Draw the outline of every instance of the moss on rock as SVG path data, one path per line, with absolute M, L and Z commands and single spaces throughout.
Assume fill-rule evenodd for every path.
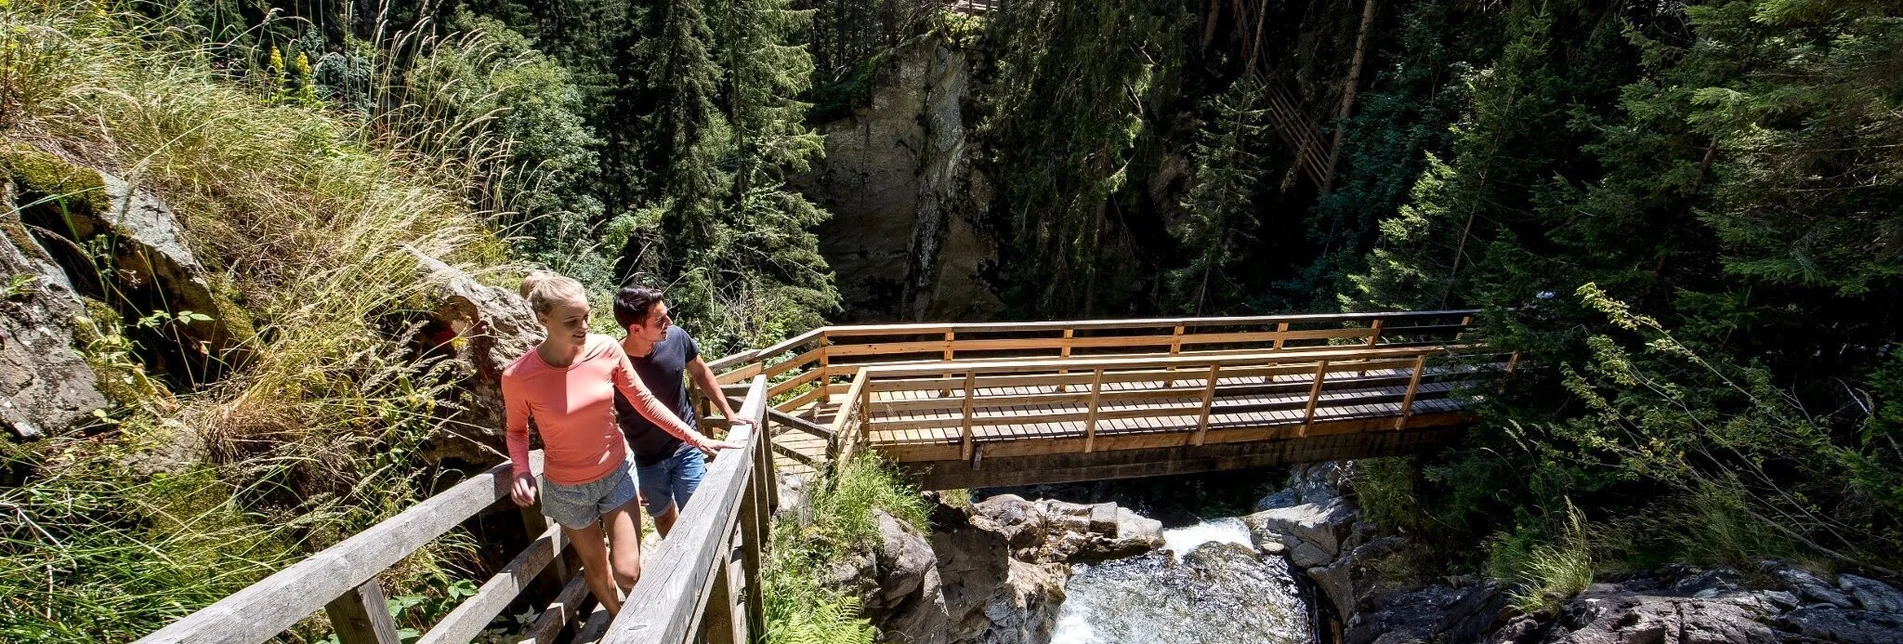
M 55 199 L 66 208 L 83 208 L 92 213 L 103 214 L 110 211 L 110 202 L 106 192 L 104 180 L 98 171 L 74 165 L 59 157 L 23 143 L 16 143 L 0 148 L 0 165 L 18 186 L 22 194 L 36 194 Z

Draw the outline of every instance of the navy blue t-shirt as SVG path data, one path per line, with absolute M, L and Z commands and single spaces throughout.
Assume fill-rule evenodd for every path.
M 655 344 L 648 356 L 628 356 L 633 368 L 642 382 L 661 403 L 665 405 L 690 427 L 697 427 L 685 381 L 684 367 L 698 357 L 698 347 L 691 337 L 679 327 L 670 325 L 663 340 Z M 620 393 L 616 391 L 615 402 L 617 421 L 635 455 L 637 465 L 650 465 L 671 456 L 681 447 L 682 441 L 642 416 Z

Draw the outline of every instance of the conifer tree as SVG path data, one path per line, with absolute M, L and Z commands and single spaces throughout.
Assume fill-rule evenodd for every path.
M 1234 271 L 1258 225 L 1255 213 L 1261 177 L 1268 171 L 1263 151 L 1267 144 L 1265 94 L 1260 81 L 1246 75 L 1233 82 L 1227 91 L 1208 100 L 1209 119 L 1202 127 L 1196 153 L 1200 170 L 1183 206 L 1189 217 L 1171 232 L 1191 254 L 1188 265 L 1170 272 L 1168 281 L 1177 309 L 1197 315 L 1239 299 L 1241 288 Z

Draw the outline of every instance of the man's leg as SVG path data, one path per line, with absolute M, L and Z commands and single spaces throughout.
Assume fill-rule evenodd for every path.
M 665 538 L 671 530 L 678 517 L 678 508 L 671 498 L 667 498 L 667 508 L 663 513 L 654 515 L 655 522 L 657 531 L 659 535 Z
M 638 503 L 631 500 L 603 515 L 602 523 L 606 528 L 611 554 L 615 583 L 624 592 L 630 591 L 641 576 L 641 560 L 640 555 L 641 535 Z
M 657 530 L 664 538 L 673 523 L 673 502 L 672 479 L 669 472 L 673 466 L 672 458 L 649 465 L 636 467 L 636 472 L 640 490 L 639 497 L 649 516 L 655 518 Z
M 684 507 L 704 477 L 705 469 L 705 459 L 700 451 L 689 448 L 678 451 L 665 462 L 669 465 L 667 472 L 671 497 L 668 501 L 669 505 L 665 512 L 655 515 L 657 531 L 665 538 L 678 518 L 679 508 Z M 650 499 L 650 508 L 658 504 L 655 499 Z
M 564 535 L 573 546 L 582 563 L 586 584 L 601 605 L 612 615 L 617 615 L 621 607 L 621 601 L 615 585 L 615 572 L 609 561 L 608 551 L 603 541 L 603 531 L 598 523 L 582 529 L 563 527 Z

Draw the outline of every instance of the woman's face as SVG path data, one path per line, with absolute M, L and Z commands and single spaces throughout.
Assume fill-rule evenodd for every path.
M 538 319 L 546 329 L 548 341 L 563 345 L 578 346 L 585 344 L 589 329 L 589 318 L 590 310 L 587 302 L 576 299 L 556 303 L 546 312 L 538 315 Z

